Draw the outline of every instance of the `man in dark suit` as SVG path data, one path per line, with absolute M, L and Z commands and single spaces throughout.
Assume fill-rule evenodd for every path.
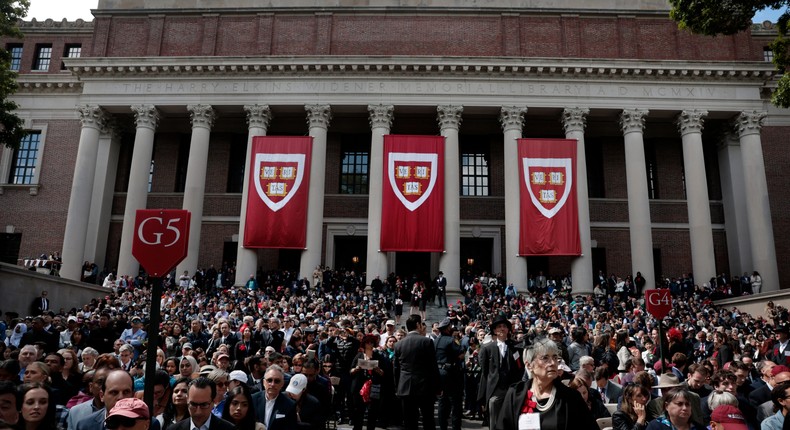
M 282 392 L 285 378 L 283 369 L 277 365 L 270 365 L 264 375 L 263 384 L 264 390 L 254 394 L 252 400 L 256 415 L 258 421 L 264 424 L 268 430 L 289 430 L 296 429 L 298 425 L 296 414 L 296 403 Z
M 80 420 L 76 426 L 76 430 L 106 430 L 105 418 L 119 400 L 133 397 L 134 393 L 134 386 L 132 378 L 125 370 L 117 369 L 108 373 L 101 387 L 100 396 L 104 402 L 104 407 Z
M 498 414 L 502 407 L 504 397 L 510 385 L 521 380 L 524 373 L 522 350 L 516 347 L 509 337 L 513 325 L 502 315 L 498 315 L 491 324 L 491 332 L 493 340 L 481 348 L 478 359 L 481 370 L 481 378 L 477 396 L 478 400 L 488 411 L 490 423 L 489 429 L 496 428 Z
M 396 395 L 401 399 L 403 406 L 404 429 L 409 430 L 417 430 L 418 414 L 422 414 L 423 426 L 425 430 L 435 430 L 434 409 L 434 404 L 438 390 L 440 390 L 439 375 L 434 343 L 431 339 L 425 336 L 425 325 L 419 315 L 410 315 L 406 322 L 409 333 L 404 339 L 396 343 L 395 348 L 393 365 L 396 388 Z
M 771 391 L 773 387 L 770 383 L 772 383 L 772 371 L 776 364 L 771 361 L 766 359 L 758 363 L 758 369 L 762 377 L 752 382 L 752 388 L 753 388 L 748 397 L 751 404 L 756 407 L 766 402 L 771 400 Z
M 34 299 L 31 305 L 31 315 L 36 316 L 42 315 L 45 312 L 49 311 L 51 308 L 50 302 L 48 298 L 48 292 L 45 290 L 41 292 L 41 296 Z
M 443 272 L 441 270 L 436 279 L 436 283 L 437 291 L 436 291 L 438 306 L 439 308 L 447 306 L 446 294 L 447 280 L 444 276 Z
M 622 396 L 623 388 L 621 385 L 609 380 L 608 375 L 608 368 L 601 366 L 595 369 L 594 378 L 595 379 L 592 388 L 600 393 L 603 403 L 618 403 L 618 399 Z
M 699 362 L 707 359 L 712 356 L 714 351 L 714 347 L 713 343 L 707 341 L 707 334 L 703 331 L 701 331 L 696 334 L 697 342 L 694 343 L 693 348 L 694 361 Z
M 214 381 L 204 377 L 200 377 L 191 381 L 189 385 L 188 398 L 188 407 L 190 418 L 182 420 L 171 427 L 174 430 L 189 430 L 194 428 L 203 429 L 206 423 L 211 430 L 234 430 L 237 428 L 232 424 L 217 417 L 211 413 L 213 405 L 213 400 L 216 396 L 216 386 Z

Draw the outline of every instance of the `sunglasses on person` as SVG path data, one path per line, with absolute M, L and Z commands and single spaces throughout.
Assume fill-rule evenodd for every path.
M 138 420 L 142 420 L 144 418 L 136 418 L 117 416 L 108 418 L 105 422 L 106 429 L 112 430 L 117 428 L 122 427 L 126 428 L 135 426 Z

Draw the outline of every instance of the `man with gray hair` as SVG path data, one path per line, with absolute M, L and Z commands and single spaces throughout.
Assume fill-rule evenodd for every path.
M 271 365 L 267 369 L 264 375 L 263 382 L 263 390 L 254 394 L 252 400 L 257 420 L 265 425 L 268 430 L 290 430 L 298 427 L 296 412 L 296 403 L 282 392 L 284 384 L 284 371 L 279 365 Z

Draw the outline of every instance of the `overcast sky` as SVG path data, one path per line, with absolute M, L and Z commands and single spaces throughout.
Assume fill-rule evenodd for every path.
M 93 20 L 90 9 L 96 8 L 98 4 L 98 0 L 31 0 L 31 4 L 27 20 L 34 18 L 40 21 L 49 18 L 59 21 L 65 18 L 72 21 L 81 18 L 85 20 Z M 779 15 L 779 11 L 765 10 L 757 14 L 754 19 L 755 22 L 762 22 L 766 20 L 770 20 L 774 23 Z

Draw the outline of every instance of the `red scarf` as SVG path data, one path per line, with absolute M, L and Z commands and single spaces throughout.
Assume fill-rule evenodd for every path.
M 532 399 L 533 393 L 529 390 L 528 390 L 521 410 L 521 414 L 534 413 L 538 404 Z

